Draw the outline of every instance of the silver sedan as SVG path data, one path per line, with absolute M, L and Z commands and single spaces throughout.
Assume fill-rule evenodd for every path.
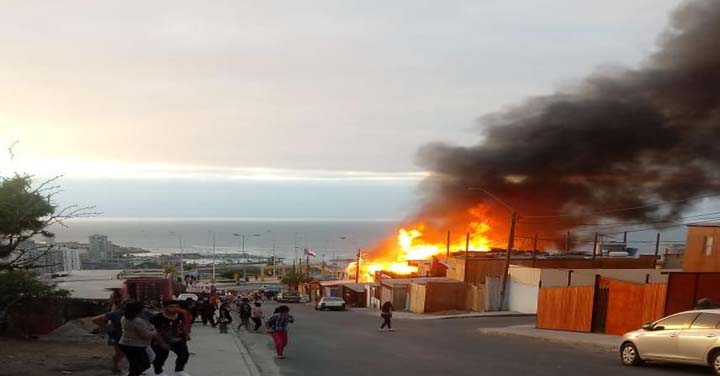
M 640 329 L 625 334 L 619 350 L 621 359 L 624 364 L 629 366 L 640 365 L 646 360 L 693 364 L 710 366 L 716 375 L 720 375 L 720 308 L 710 310 L 698 310 L 683 312 L 669 316 L 652 323 L 647 323 Z

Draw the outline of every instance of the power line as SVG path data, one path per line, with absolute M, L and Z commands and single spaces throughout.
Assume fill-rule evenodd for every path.
M 631 222 L 624 222 L 618 221 L 614 222 L 594 223 L 585 223 L 574 221 L 565 222 L 553 221 L 531 222 L 524 221 L 520 223 L 527 224 L 538 224 L 536 225 L 545 224 L 570 225 L 579 226 L 604 226 L 623 227 L 627 225 L 639 225 L 653 223 L 668 223 L 675 222 L 680 219 L 685 219 L 697 217 L 701 217 L 711 215 L 719 215 L 720 211 L 716 212 L 713 212 L 680 217 L 678 217 L 672 220 L 667 220 L 652 222 L 643 221 Z
M 660 206 L 683 202 L 691 201 L 701 199 L 720 196 L 720 194 L 712 194 L 714 195 L 697 196 L 679 200 L 667 201 L 660 202 L 653 204 L 631 207 L 612 209 L 606 210 L 587 213 L 570 214 L 548 215 L 522 216 L 525 218 L 559 218 L 566 217 L 589 216 L 600 214 L 614 213 L 619 212 L 636 210 Z

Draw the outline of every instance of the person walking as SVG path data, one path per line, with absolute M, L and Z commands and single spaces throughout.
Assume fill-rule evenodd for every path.
M 379 330 L 384 331 L 387 325 L 387 330 L 393 331 L 391 324 L 392 312 L 394 308 L 391 302 L 387 301 L 382 305 L 381 310 L 381 317 L 383 318 L 383 322 Z
M 231 313 L 230 302 L 225 301 L 220 305 L 219 312 L 219 325 L 221 334 L 228 334 L 228 327 L 232 322 L 232 317 Z
M 275 312 L 267 322 L 266 325 L 267 329 L 271 336 L 275 345 L 277 358 L 284 359 L 284 350 L 289 341 L 288 334 L 288 324 L 294 322 L 294 318 L 289 314 L 290 308 L 284 304 L 276 308 Z
M 260 301 L 256 301 L 252 310 L 251 314 L 251 318 L 255 326 L 254 327 L 254 331 L 257 332 L 261 326 L 262 324 L 262 319 L 264 318 L 264 314 L 262 308 L 262 304 Z
M 179 302 L 175 301 L 165 301 L 163 311 L 152 318 L 151 323 L 155 326 L 159 338 L 152 347 L 156 356 L 153 365 L 154 371 L 156 376 L 167 376 L 163 370 L 164 364 L 168 357 L 170 351 L 176 354 L 175 371 L 175 376 L 191 376 L 183 370 L 189 359 L 189 351 L 187 345 L 191 335 L 187 334 L 184 316 L 180 312 Z
M 128 376 L 140 376 L 143 372 L 149 368 L 151 364 L 147 350 L 152 340 L 157 334 L 155 328 L 147 321 L 142 318 L 141 314 L 144 310 L 144 304 L 134 301 L 130 301 L 125 304 L 123 316 L 121 320 L 122 334 L 118 342 L 120 349 L 124 352 L 129 364 L 129 371 Z
M 122 335 L 122 318 L 124 314 L 124 304 L 127 302 L 122 302 L 117 307 L 117 309 L 94 318 L 92 320 L 101 330 L 105 330 L 107 335 L 107 341 L 108 345 L 113 347 L 114 351 L 112 358 L 112 365 L 111 372 L 116 374 L 122 372 L 120 367 L 122 360 L 126 357 L 119 345 L 119 341 Z
M 249 303 L 249 298 L 243 298 L 241 302 L 238 306 L 239 315 L 241 321 L 237 329 L 239 330 L 244 327 L 247 330 L 249 330 L 250 320 L 252 313 L 252 308 Z
M 214 314 L 215 314 L 215 309 L 208 299 L 203 299 L 199 305 L 198 310 L 201 316 L 201 320 L 203 325 L 207 325 L 208 321 L 214 328 L 216 325 Z

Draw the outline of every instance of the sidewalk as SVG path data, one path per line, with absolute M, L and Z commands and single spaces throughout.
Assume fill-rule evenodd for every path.
M 512 311 L 484 312 L 468 312 L 446 313 L 433 313 L 421 314 L 404 311 L 393 311 L 393 319 L 422 320 L 432 320 L 455 319 L 467 318 L 490 317 L 529 317 L 536 316 L 533 314 L 528 314 Z M 361 308 L 352 308 L 351 311 L 376 316 L 380 316 L 380 311 L 375 309 Z
M 261 376 L 260 372 L 248 354 L 247 350 L 237 338 L 236 333 L 231 329 L 228 334 L 220 334 L 217 328 L 195 324 L 192 328 L 192 339 L 188 344 L 191 355 L 186 371 L 193 376 Z M 165 371 L 171 376 L 174 369 L 175 356 L 172 352 L 165 364 Z
M 588 346 L 608 350 L 617 350 L 621 341 L 621 336 L 590 333 L 580 333 L 576 332 L 538 329 L 533 325 L 519 325 L 500 328 L 484 328 L 478 329 L 482 334 L 510 336 L 528 338 L 555 343 L 574 345 Z

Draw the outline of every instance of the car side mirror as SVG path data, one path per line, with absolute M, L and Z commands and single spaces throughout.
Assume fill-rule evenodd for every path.
M 663 326 L 656 326 L 651 329 L 655 331 L 663 330 L 666 328 Z
M 651 322 L 647 322 L 643 324 L 641 328 L 644 330 L 648 331 L 652 331 L 653 329 L 653 323 Z

